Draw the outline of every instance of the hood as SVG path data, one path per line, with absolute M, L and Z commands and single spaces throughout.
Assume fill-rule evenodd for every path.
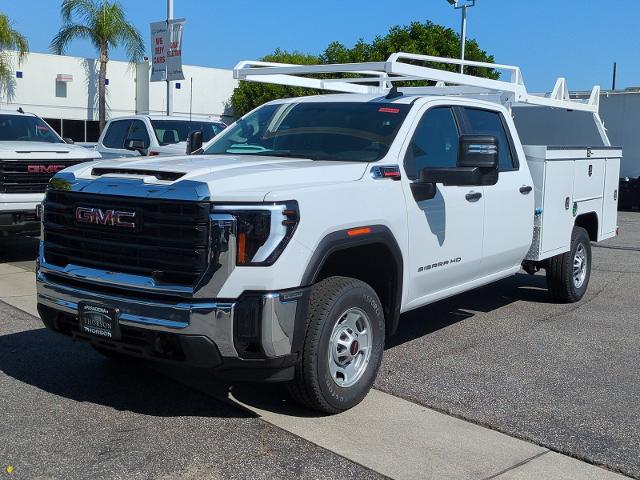
M 5 159 L 58 159 L 63 160 L 67 159 L 71 160 L 76 159 L 91 159 L 100 158 L 100 154 L 97 151 L 88 149 L 81 146 L 63 143 L 52 143 L 25 141 L 0 141 L 0 158 Z
M 116 159 L 74 166 L 64 171 L 83 179 L 130 178 L 152 184 L 164 184 L 176 186 L 182 182 L 195 182 L 208 184 L 213 200 L 240 201 L 262 201 L 268 193 L 274 190 L 288 189 L 356 181 L 362 177 L 367 167 L 367 163 L 325 161 L 244 155 L 240 156 L 224 155 L 196 155 L 176 157 L 155 157 L 138 160 Z

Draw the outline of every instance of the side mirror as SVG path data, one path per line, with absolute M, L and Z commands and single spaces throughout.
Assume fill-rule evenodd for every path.
M 498 154 L 499 150 L 498 140 L 495 136 L 477 135 L 462 135 L 460 141 L 458 159 L 458 167 L 478 167 L 482 169 L 491 169 L 498 170 L 499 158 Z
M 189 155 L 197 153 L 201 150 L 203 143 L 203 135 L 201 130 L 196 130 L 189 133 L 187 140 L 187 145 L 186 154 Z
M 419 202 L 432 199 L 434 198 L 437 192 L 437 188 L 435 183 L 426 183 L 417 181 L 419 182 L 411 182 L 410 186 L 412 194 L 416 202 Z
M 64 137 L 63 140 L 66 144 L 73 144 L 75 143 L 73 139 L 69 137 Z
M 133 151 L 137 151 L 140 155 L 144 156 L 148 155 L 145 146 L 144 141 L 142 140 L 127 139 L 126 141 L 125 139 L 125 149 L 128 150 Z

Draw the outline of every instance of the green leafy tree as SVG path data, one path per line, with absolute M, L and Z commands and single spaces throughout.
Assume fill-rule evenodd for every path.
M 384 61 L 392 54 L 398 52 L 416 53 L 442 57 L 459 58 L 460 50 L 460 36 L 451 29 L 427 21 L 423 23 L 415 22 L 407 26 L 393 26 L 385 36 L 377 36 L 370 44 L 360 39 L 351 49 L 338 42 L 331 42 L 319 56 L 278 50 L 262 59 L 264 61 L 298 64 L 337 63 L 346 63 L 376 61 Z M 230 100 L 235 115 L 240 116 L 262 104 L 273 99 L 319 93 L 310 89 L 246 82 L 241 82 Z M 495 58 L 480 48 L 476 40 L 467 40 L 465 59 L 493 63 Z M 499 78 L 499 74 L 493 69 L 467 67 L 466 73 L 478 76 L 495 79 Z M 454 71 L 460 67 L 447 64 L 438 64 L 437 67 Z
M 63 54 L 71 42 L 77 39 L 88 39 L 99 52 L 99 83 L 98 87 L 99 107 L 99 123 L 100 131 L 104 129 L 106 113 L 106 92 L 105 85 L 110 48 L 123 47 L 130 63 L 135 63 L 143 57 L 145 50 L 143 41 L 139 32 L 132 24 L 127 21 L 123 7 L 117 1 L 107 0 L 62 0 L 61 11 L 64 24 L 49 46 L 55 54 Z
M 17 52 L 19 63 L 23 60 L 28 52 L 28 41 L 24 36 L 14 29 L 11 20 L 4 14 L 0 13 L 0 83 L 7 83 L 10 79 L 12 74 L 11 51 Z

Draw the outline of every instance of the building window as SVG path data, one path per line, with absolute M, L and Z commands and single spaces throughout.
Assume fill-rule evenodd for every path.
M 67 96 L 67 83 L 65 82 L 56 81 L 55 84 L 55 93 L 56 97 L 61 98 L 66 98 Z

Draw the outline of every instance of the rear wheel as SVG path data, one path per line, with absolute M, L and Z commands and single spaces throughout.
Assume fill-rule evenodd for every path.
M 369 285 L 359 280 L 343 277 L 331 277 L 313 286 L 311 292 L 309 317 L 301 361 L 296 370 L 294 379 L 288 386 L 294 400 L 310 408 L 326 413 L 336 413 L 349 409 L 362 401 L 371 388 L 376 377 L 383 354 L 385 329 L 383 309 L 376 293 Z
M 590 239 L 586 230 L 580 227 L 574 227 L 573 231 L 570 251 L 563 254 L 552 257 L 546 270 L 547 282 L 549 291 L 555 300 L 567 303 L 578 302 L 586 292 L 590 278 L 592 257 Z

